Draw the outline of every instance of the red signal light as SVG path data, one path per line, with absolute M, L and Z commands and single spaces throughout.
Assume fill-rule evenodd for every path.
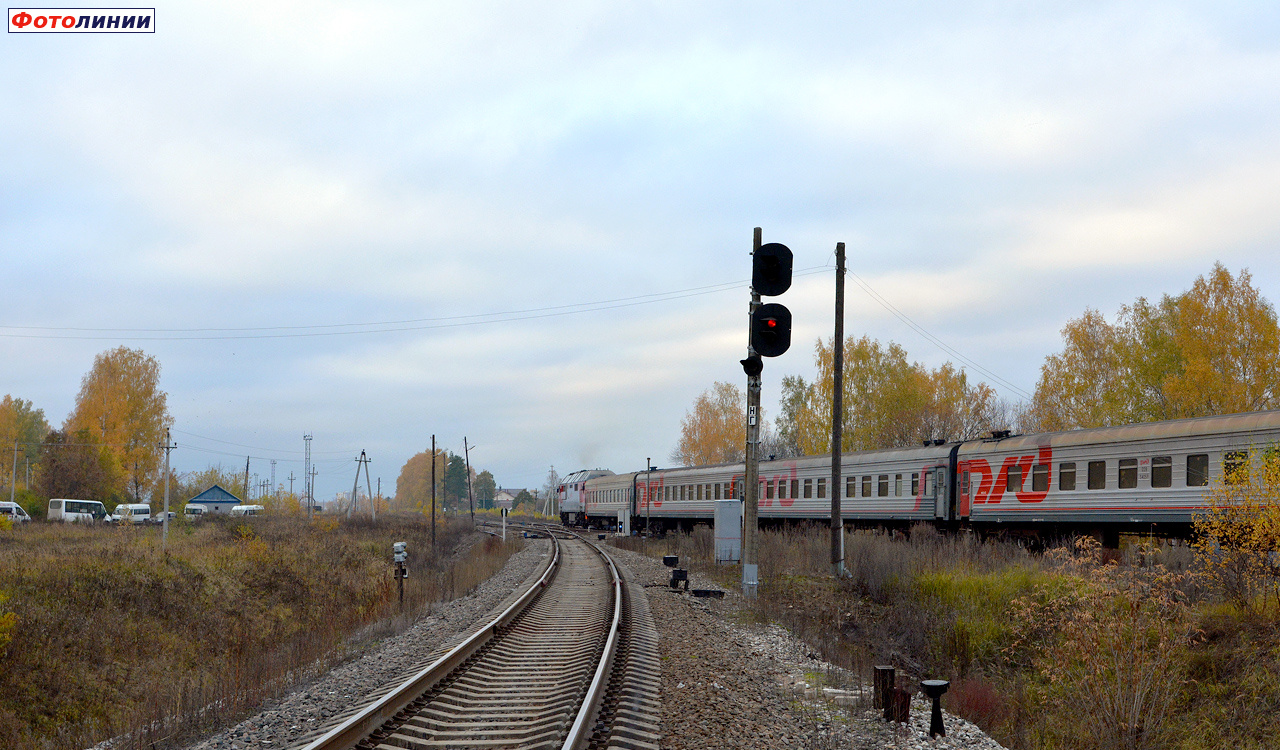
M 766 326 L 770 328 L 774 328 L 778 325 L 776 319 L 768 318 L 770 319 L 766 319 Z

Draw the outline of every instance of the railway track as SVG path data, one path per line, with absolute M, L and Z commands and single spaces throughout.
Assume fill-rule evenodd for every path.
M 657 637 L 643 592 L 626 582 L 611 559 L 595 545 L 571 535 L 552 533 L 552 551 L 547 567 L 529 589 L 509 607 L 401 685 L 304 746 L 306 750 L 381 750 L 427 748 L 657 748 L 659 718 Z

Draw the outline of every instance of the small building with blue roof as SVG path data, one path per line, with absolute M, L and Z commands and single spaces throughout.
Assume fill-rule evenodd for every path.
M 231 508 L 242 503 L 239 498 L 219 485 L 215 484 L 189 500 L 187 504 L 201 504 L 207 507 L 210 514 L 218 513 L 223 514 L 229 514 Z

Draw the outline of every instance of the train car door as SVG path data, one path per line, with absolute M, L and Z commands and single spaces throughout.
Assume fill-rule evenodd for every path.
M 946 480 L 946 474 L 945 469 L 940 466 L 932 470 L 934 475 L 935 501 L 935 518 L 939 520 L 947 520 L 950 503 L 950 489 L 949 484 Z

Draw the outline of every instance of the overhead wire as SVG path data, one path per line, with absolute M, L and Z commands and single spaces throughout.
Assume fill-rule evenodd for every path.
M 739 280 L 699 287 L 581 303 L 466 315 L 375 322 L 236 328 L 174 328 L 170 329 L 59 327 L 0 325 L 0 337 L 66 340 L 120 340 L 143 341 L 168 340 L 232 340 L 334 336 L 455 328 L 547 318 L 624 308 L 707 295 L 740 288 L 750 281 Z M 824 271 L 825 266 L 798 271 L 795 276 L 804 276 Z M 43 333 L 19 333 L 15 331 L 38 331 Z M 161 334 L 157 335 L 117 335 L 122 334 Z

